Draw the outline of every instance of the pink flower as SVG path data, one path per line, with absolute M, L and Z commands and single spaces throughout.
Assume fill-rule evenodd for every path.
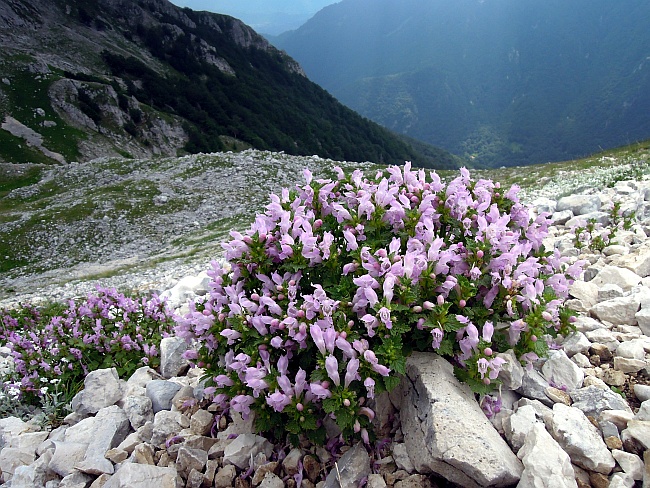
M 337 387 L 340 385 L 340 376 L 338 370 L 338 362 L 335 356 L 331 355 L 326 358 L 325 363 L 326 370 L 329 376 Z

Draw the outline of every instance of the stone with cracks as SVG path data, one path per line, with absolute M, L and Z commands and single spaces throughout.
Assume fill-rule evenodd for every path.
M 149 421 L 153 421 L 154 417 L 152 402 L 150 398 L 146 396 L 127 396 L 122 403 L 122 407 L 128 418 L 132 427 L 136 430 L 147 422 Z
M 361 443 L 357 443 L 342 456 L 337 463 L 338 469 L 336 467 L 331 471 L 327 477 L 323 488 L 355 488 L 359 486 L 362 479 L 367 478 L 371 472 L 370 459 L 365 448 Z
M 498 378 L 502 383 L 504 388 L 512 390 L 516 390 L 522 386 L 522 382 L 524 375 L 524 370 L 512 349 L 510 349 L 503 353 L 498 354 L 496 355 L 506 361 L 500 369 Z
M 569 335 L 564 339 L 562 343 L 562 347 L 567 356 L 571 358 L 579 353 L 585 353 L 590 349 L 591 343 L 587 337 L 581 331 L 576 331 Z
M 549 351 L 548 358 L 542 368 L 542 374 L 549 384 L 559 388 L 566 388 L 567 391 L 572 391 L 581 387 L 584 380 L 584 373 L 582 369 L 577 366 L 574 362 L 569 359 L 566 353 L 562 350 L 556 350 L 554 351 Z
M 177 337 L 166 337 L 161 340 L 160 347 L 160 371 L 162 376 L 168 379 L 180 375 L 188 369 L 189 365 L 188 361 L 181 356 L 186 352 L 189 346 L 183 338 Z
M 580 300 L 585 307 L 590 308 L 598 302 L 598 287 L 594 282 L 576 281 L 571 286 L 569 292 L 571 296 Z
M 160 380 L 153 380 L 146 384 L 146 394 L 150 399 L 152 403 L 153 413 L 155 414 L 163 410 L 170 410 L 172 406 L 172 401 L 177 392 L 181 389 L 181 385 L 170 381 Z
M 551 431 L 554 438 L 571 458 L 572 462 L 588 470 L 605 474 L 609 474 L 615 466 L 615 461 L 606 445 L 598 428 L 594 426 L 580 409 L 557 403 L 553 408 Z
M 95 370 L 87 375 L 84 381 L 84 389 L 75 396 L 72 401 L 73 410 L 77 413 L 84 415 L 97 413 L 100 409 L 116 404 L 122 397 L 123 391 L 122 382 L 119 378 L 116 368 Z
M 575 478 L 575 473 L 569 457 L 547 431 L 542 424 L 538 423 L 533 426 L 523 446 L 517 453 L 523 464 L 524 468 L 517 488 L 578 488 Z
M 110 406 L 99 411 L 96 417 L 87 419 L 68 429 L 66 433 L 66 441 L 69 436 L 72 438 L 71 432 L 80 424 L 93 419 L 92 428 L 92 436 L 88 440 L 88 446 L 83 460 L 74 467 L 83 472 L 90 474 L 99 475 L 103 473 L 112 474 L 114 470 L 112 463 L 105 457 L 105 453 L 110 449 L 120 444 L 126 437 L 129 431 L 129 422 L 123 410 L 116 406 Z
M 650 336 L 650 308 L 643 308 L 634 315 L 642 332 L 645 336 Z
M 609 265 L 602 268 L 591 282 L 596 286 L 600 287 L 606 284 L 615 284 L 621 287 L 625 291 L 630 291 L 632 287 L 638 285 L 641 281 L 642 277 L 627 269 Z
M 435 354 L 413 353 L 407 360 L 406 376 L 402 380 L 404 393 L 400 407 L 400 413 L 407 451 L 416 470 L 421 473 L 435 473 L 453 482 L 469 488 L 484 486 L 507 486 L 517 482 L 523 468 L 520 462 L 483 413 L 468 386 L 460 384 L 453 374 L 453 365 Z
M 560 212 L 566 210 L 570 210 L 575 215 L 583 215 L 600 210 L 601 204 L 600 198 L 596 195 L 571 195 L 560 198 L 557 203 L 556 211 Z
M 521 387 L 515 390 L 523 396 L 531 399 L 538 400 L 548 406 L 552 406 L 553 402 L 548 397 L 545 392 L 549 386 L 548 382 L 536 369 L 524 369 L 524 372 Z
M 643 478 L 644 465 L 642 460 L 638 455 L 620 450 L 612 450 L 612 454 L 615 459 L 624 472 L 631 476 L 635 480 L 642 480 Z
M 530 433 L 537 421 L 535 409 L 532 405 L 525 405 L 520 407 L 511 415 L 503 420 L 503 427 L 506 437 L 512 448 L 513 452 L 518 452 L 524 444 L 527 436 Z
M 160 488 L 176 488 L 176 470 L 169 467 L 162 467 L 129 463 L 124 463 L 108 481 L 103 488 L 149 488 L 153 487 Z
M 574 402 L 572 406 L 581 410 L 587 415 L 596 417 L 604 410 L 623 410 L 632 414 L 632 411 L 627 403 L 621 396 L 609 389 L 605 389 L 592 385 L 574 391 L 570 393 L 571 397 Z
M 630 295 L 600 302 L 590 309 L 590 313 L 599 320 L 608 322 L 615 325 L 637 325 L 636 315 L 640 308 L 640 301 L 637 297 Z
M 264 453 L 268 459 L 273 451 L 273 445 L 263 437 L 253 434 L 241 434 L 224 448 L 224 457 L 223 461 L 224 465 L 231 464 L 236 466 L 241 469 L 248 469 L 252 460 L 260 453 Z

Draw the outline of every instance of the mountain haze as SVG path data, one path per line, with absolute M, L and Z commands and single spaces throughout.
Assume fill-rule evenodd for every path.
M 249 147 L 301 155 L 318 155 L 335 159 L 370 160 L 395 163 L 410 160 L 419 165 L 443 167 L 456 164 L 456 158 L 442 151 L 426 147 L 427 155 L 410 143 L 353 112 L 305 77 L 299 65 L 239 20 L 225 15 L 182 9 L 165 0 L 0 0 L 0 124 L 0 162 L 55 162 L 84 161 L 98 156 L 113 155 L 140 157 L 216 151 Z
M 353 109 L 387 127 L 487 165 L 524 164 L 570 159 L 606 147 L 613 147 L 649 137 L 650 128 L 650 3 L 639 0 L 573 0 L 344 0 L 322 10 L 300 28 L 273 40 L 301 64 L 308 76 Z

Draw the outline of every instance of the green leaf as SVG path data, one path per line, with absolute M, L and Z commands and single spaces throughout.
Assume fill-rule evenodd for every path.
M 396 375 L 391 374 L 391 375 L 384 377 L 382 377 L 386 391 L 390 391 L 389 392 L 398 386 L 401 380 L 401 377 Z
M 323 410 L 327 413 L 331 413 L 336 411 L 340 404 L 339 400 L 334 398 L 328 398 L 324 400 L 323 401 Z

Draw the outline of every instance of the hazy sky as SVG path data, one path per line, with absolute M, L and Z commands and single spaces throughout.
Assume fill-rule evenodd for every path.
M 337 3 L 337 0 L 170 0 L 175 4 L 182 7 L 188 7 L 194 10 L 205 10 L 230 15 L 240 19 L 260 33 L 265 34 L 277 35 L 288 30 L 295 29 L 301 25 L 321 9 L 330 4 Z

